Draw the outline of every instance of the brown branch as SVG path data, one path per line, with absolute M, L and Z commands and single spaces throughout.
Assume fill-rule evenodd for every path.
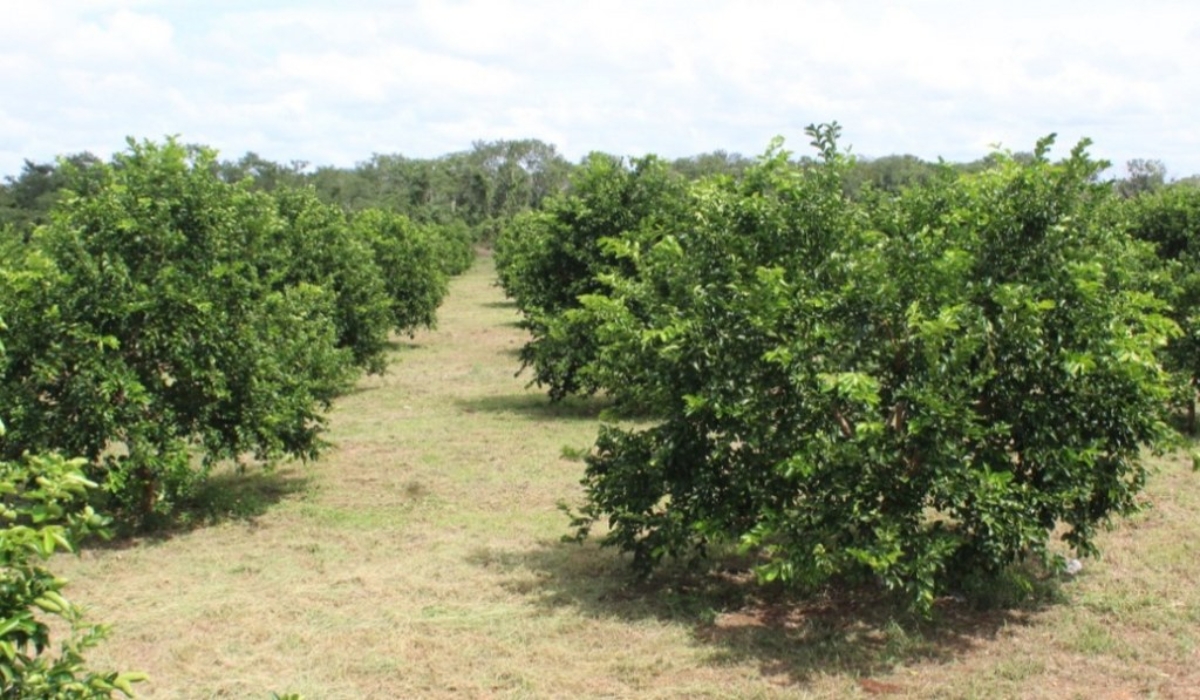
M 903 432 L 906 426 L 907 416 L 907 409 L 905 401 L 901 400 L 896 403 L 893 408 L 890 416 L 886 424 L 888 427 L 897 432 Z
M 853 427 L 838 409 L 834 409 L 834 415 L 844 437 L 851 439 L 855 437 L 855 431 Z

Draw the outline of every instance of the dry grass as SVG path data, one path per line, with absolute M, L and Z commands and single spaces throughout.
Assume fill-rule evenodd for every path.
M 597 407 L 584 401 L 553 408 L 513 376 L 520 332 L 511 325 L 516 312 L 501 300 L 486 259 L 454 284 L 437 330 L 400 344 L 390 373 L 368 379 L 337 405 L 330 434 L 337 447 L 316 465 L 287 467 L 268 475 L 223 475 L 215 491 L 221 511 L 239 515 L 163 538 L 97 548 L 57 562 L 74 597 L 115 628 L 111 639 L 88 657 L 99 667 L 146 670 L 153 678 L 139 690 L 149 698 L 263 698 L 288 690 L 315 699 L 432 697 L 537 698 L 1053 697 L 1057 698 L 1200 697 L 1200 571 L 1197 485 L 1183 459 L 1165 459 L 1149 490 L 1156 507 L 1104 537 L 1105 557 L 1057 590 L 1016 608 L 980 612 L 946 600 L 934 623 L 903 622 L 879 601 L 839 592 L 798 600 L 753 585 L 737 569 L 707 574 L 668 572 L 649 584 L 634 585 L 613 553 L 559 542 L 567 526 L 555 503 L 577 498 L 581 464 L 562 459 L 563 446 L 585 448 L 595 436 Z

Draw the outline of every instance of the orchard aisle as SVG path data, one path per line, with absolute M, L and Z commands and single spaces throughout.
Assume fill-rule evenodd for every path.
M 499 697 L 695 697 L 774 693 L 753 662 L 705 664 L 713 650 L 695 646 L 691 623 L 660 620 L 651 612 L 603 614 L 603 599 L 626 580 L 613 555 L 558 542 L 569 526 L 557 503 L 577 501 L 582 464 L 561 458 L 564 446 L 586 448 L 596 436 L 598 407 L 582 400 L 555 407 L 515 373 L 523 337 L 515 310 L 496 285 L 491 259 L 484 255 L 468 273 L 453 281 L 436 329 L 400 339 L 387 374 L 366 379 L 335 405 L 328 437 L 335 446 L 313 465 L 287 465 L 268 477 L 230 475 L 221 482 L 243 502 L 270 501 L 252 518 L 236 519 L 120 549 L 89 551 L 77 562 L 64 562 L 72 593 L 115 629 L 112 638 L 90 655 L 98 666 L 145 670 L 153 679 L 139 687 L 140 698 L 269 697 L 271 692 L 301 692 L 306 698 Z

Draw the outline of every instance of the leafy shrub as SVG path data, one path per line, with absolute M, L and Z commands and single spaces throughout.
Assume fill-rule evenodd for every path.
M 447 278 L 438 259 L 438 248 L 425 230 L 406 216 L 369 208 L 354 216 L 352 225 L 358 234 L 371 245 L 376 263 L 381 270 L 390 305 L 393 328 L 399 332 L 411 334 L 421 327 L 432 328 L 436 323 L 436 312 L 448 290 Z
M 274 195 L 284 225 L 277 230 L 274 244 L 268 252 L 272 257 L 264 273 L 273 288 L 284 289 L 306 283 L 321 287 L 333 293 L 338 346 L 352 351 L 355 364 L 373 373 L 381 373 L 386 367 L 385 352 L 393 321 L 387 289 L 369 241 L 349 225 L 346 216 L 339 207 L 322 203 L 313 189 L 279 189 Z
M 66 583 L 39 564 L 59 550 L 72 551 L 72 543 L 85 535 L 102 533 L 106 521 L 87 506 L 78 506 L 94 483 L 86 480 L 80 471 L 84 460 L 66 460 L 56 456 L 32 457 L 20 463 L 0 462 L 0 495 L 4 503 L 0 533 L 0 698 L 109 698 L 118 692 L 132 697 L 132 684 L 146 678 L 142 673 L 95 672 L 87 668 L 83 653 L 100 643 L 108 633 L 105 626 L 84 624 L 82 610 L 62 595 Z M 43 614 L 67 623 L 69 634 L 56 653 L 51 651 L 51 628 Z
M 1182 327 L 1182 333 L 1171 341 L 1164 354 L 1166 364 L 1180 376 L 1181 398 L 1189 415 L 1189 430 L 1195 432 L 1195 401 L 1197 384 L 1200 380 L 1200 188 L 1186 184 L 1176 184 L 1123 201 L 1121 208 L 1126 216 L 1133 236 L 1153 244 L 1170 282 L 1158 286 L 1172 305 L 1172 318 Z
M 68 460 L 54 455 L 28 458 L 19 462 L 0 461 L 0 698 L 110 698 L 116 691 L 132 696 L 131 684 L 144 678 L 143 674 L 88 671 L 82 653 L 99 643 L 107 633 L 106 627 L 84 625 L 81 610 L 61 594 L 66 584 L 40 564 L 59 550 L 72 551 L 73 543 L 87 535 L 104 535 L 105 520 L 84 503 L 87 489 L 96 486 L 81 475 L 82 460 Z M 58 618 L 69 626 L 68 637 L 56 654 L 49 651 L 51 628 L 42 615 Z M 0 436 L 6 428 L 0 421 Z
M 469 269 L 475 257 L 474 246 L 476 238 L 467 224 L 459 219 L 445 223 L 437 224 L 428 224 L 424 227 L 432 241 L 434 248 L 434 256 L 441 271 L 447 276 L 456 276 L 463 273 Z
M 261 460 L 317 455 L 324 410 L 353 376 L 351 351 L 337 348 L 337 300 L 334 292 L 308 283 L 282 284 L 275 250 L 284 227 L 271 196 L 221 182 L 214 174 L 214 152 L 169 143 L 131 143 L 112 163 L 89 167 L 87 186 L 61 198 L 49 224 L 35 234 L 32 251 L 19 267 L 0 272 L 0 300 L 11 328 L 6 338 L 9 353 L 0 363 L 0 407 L 10 419 L 10 432 L 0 440 L 0 460 L 56 451 L 85 457 L 92 474 L 113 497 L 112 508 L 138 517 L 168 511 L 205 473 L 193 463 L 198 456 L 206 467 L 217 460 L 251 454 Z
M 797 168 L 776 145 L 738 182 L 714 180 L 693 187 L 688 220 L 668 235 L 615 239 L 605 245 L 630 271 L 612 272 L 574 315 L 577 324 L 592 323 L 599 350 L 593 374 L 600 387 L 633 394 L 662 421 L 644 430 L 603 427 L 584 477 L 586 499 L 574 522 L 581 537 L 601 518 L 609 523 L 601 542 L 632 552 L 644 570 L 665 556 L 700 556 L 714 543 L 737 543 L 762 557 L 761 577 L 814 585 L 835 577 L 876 580 L 905 593 L 919 610 L 964 577 L 994 573 L 1026 555 L 1046 553 L 1051 531 L 1064 524 L 1066 543 L 1090 555 L 1097 525 L 1132 508 L 1145 476 L 1138 451 L 1165 438 L 1167 380 L 1153 353 L 1176 330 L 1159 299 L 1138 290 L 1125 266 L 1132 244 L 1118 227 L 1105 226 L 1098 212 L 1112 190 L 1094 182 L 1103 165 L 1089 159 L 1083 142 L 1063 161 L 1051 163 L 1045 138 L 1028 164 L 1001 157 L 999 167 L 959 179 L 947 172 L 868 211 L 842 194 L 846 160 L 836 148 L 836 124 L 809 129 L 823 160 L 815 167 Z
M 524 315 L 523 324 L 533 337 L 521 350 L 522 365 L 533 369 L 535 383 L 547 387 L 552 400 L 572 394 L 591 394 L 600 386 L 589 377 L 590 365 L 598 350 L 589 324 L 577 324 L 569 312 L 578 308 L 581 297 L 604 289 L 603 274 L 621 269 L 628 273 L 630 267 L 603 247 L 602 241 L 643 229 L 652 231 L 675 221 L 681 216 L 686 184 L 665 162 L 653 156 L 632 160 L 628 166 L 620 159 L 603 154 L 591 154 L 572 176 L 570 193 L 545 200 L 543 210 L 518 214 L 504 230 L 496 244 L 496 261 L 502 286 Z

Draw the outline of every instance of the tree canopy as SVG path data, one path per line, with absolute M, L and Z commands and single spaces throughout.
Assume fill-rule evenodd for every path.
M 974 576 L 993 574 L 1028 555 L 1049 556 L 1048 541 L 1060 527 L 1067 545 L 1084 555 L 1093 552 L 1096 528 L 1111 516 L 1131 511 L 1146 474 L 1139 450 L 1167 439 L 1166 404 L 1170 385 L 1155 353 L 1177 332 L 1164 303 L 1141 287 L 1139 247 L 1105 216 L 1113 189 L 1096 178 L 1106 164 L 1088 158 L 1085 141 L 1061 161 L 1049 160 L 1050 139 L 1042 140 L 1026 161 L 999 154 L 995 166 L 967 176 L 947 169 L 893 197 L 848 198 L 844 181 L 852 164 L 837 147 L 835 124 L 811 129 L 818 162 L 799 165 L 776 145 L 737 180 L 719 177 L 691 185 L 679 212 L 655 225 L 611 225 L 597 245 L 611 261 L 582 284 L 576 303 L 559 312 L 592 343 L 586 373 L 594 388 L 639 404 L 656 420 L 650 427 L 605 426 L 586 463 L 585 498 L 574 520 L 582 536 L 599 520 L 608 523 L 602 542 L 631 552 L 645 570 L 664 557 L 702 556 L 711 546 L 739 546 L 760 556 L 760 575 L 812 586 L 834 577 L 881 581 L 927 611 L 934 597 Z M 555 236 L 567 241 L 587 228 L 575 225 Z

